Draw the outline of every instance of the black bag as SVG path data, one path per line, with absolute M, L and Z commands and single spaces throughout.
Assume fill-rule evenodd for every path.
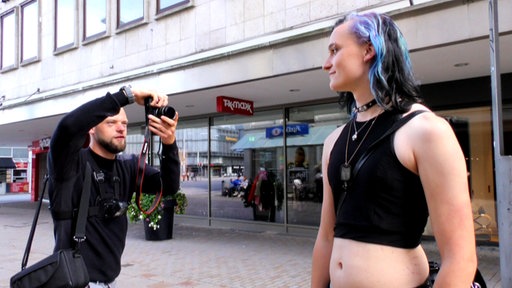
M 38 208 L 35 213 L 29 237 L 22 262 L 21 271 L 10 278 L 10 288 L 62 288 L 83 288 L 88 286 L 89 282 L 89 276 L 88 271 L 79 249 L 80 243 L 85 240 L 85 227 L 88 210 L 89 200 L 90 186 L 92 170 L 88 162 L 87 164 L 84 183 L 80 203 L 74 239 L 77 243 L 75 249 L 62 249 L 30 266 L 26 267 L 36 226 L 38 219 L 48 178 L 46 178 Z
M 439 272 L 440 268 L 440 267 L 439 263 L 433 261 L 429 261 L 429 271 L 430 269 L 428 283 L 429 287 L 433 287 L 434 282 L 438 272 Z M 485 281 L 479 269 L 477 268 L 473 282 L 470 288 L 487 288 L 486 282 Z
M 19 272 L 11 278 L 11 288 L 46 287 L 50 288 L 71 287 L 86 287 L 89 283 L 89 277 L 86 265 L 82 257 L 79 252 L 72 249 L 63 249 L 47 257 Z

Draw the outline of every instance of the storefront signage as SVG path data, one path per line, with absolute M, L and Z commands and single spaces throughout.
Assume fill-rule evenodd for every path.
M 17 169 L 27 169 L 28 167 L 28 162 L 15 162 L 16 168 Z
M 249 101 L 247 100 L 224 96 L 217 96 L 217 112 L 224 112 L 234 114 L 242 115 L 246 115 L 250 116 L 253 115 L 254 106 L 253 101 Z
M 17 182 L 13 183 L 10 183 L 8 186 L 9 192 L 13 192 L 17 193 L 24 192 L 28 192 L 29 188 L 28 182 Z
M 286 135 L 288 136 L 292 136 L 305 135 L 309 134 L 309 125 L 307 124 L 290 124 L 286 126 Z M 272 127 L 266 128 L 266 138 L 282 137 L 283 135 L 283 126 L 274 126 L 276 127 Z
M 32 148 L 35 149 L 43 149 L 49 147 L 51 138 L 49 137 L 45 137 L 47 138 L 43 138 L 39 140 L 37 140 L 32 142 Z

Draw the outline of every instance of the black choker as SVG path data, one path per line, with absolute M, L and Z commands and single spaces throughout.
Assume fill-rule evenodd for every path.
M 374 97 L 374 99 L 367 103 L 359 107 L 354 107 L 352 112 L 355 113 L 359 113 L 367 111 L 370 108 L 377 103 L 376 99 Z

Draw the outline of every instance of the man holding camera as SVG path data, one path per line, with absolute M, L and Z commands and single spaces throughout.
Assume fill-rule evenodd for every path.
M 125 212 L 134 192 L 139 192 L 137 175 L 144 177 L 141 190 L 145 193 L 158 193 L 162 191 L 164 195 L 175 194 L 179 189 L 180 164 L 175 134 L 178 118 L 177 114 L 172 119 L 164 115 L 147 115 L 149 131 L 160 137 L 162 144 L 160 171 L 152 167 L 140 168 L 138 155 L 119 155 L 126 147 L 127 126 L 128 120 L 123 106 L 133 103 L 144 105 L 146 98 L 152 108 L 167 108 L 168 96 L 151 91 L 133 89 L 125 85 L 118 91 L 93 100 L 82 105 L 64 116 L 56 128 L 51 140 L 48 159 L 50 208 L 54 224 L 55 250 L 74 247 L 76 243 L 73 238 L 79 204 L 85 177 L 91 177 L 91 187 L 86 232 L 86 241 L 80 244 L 80 250 L 88 269 L 90 280 L 90 287 L 115 287 L 115 280 L 121 271 L 121 256 L 124 250 L 128 224 Z M 93 175 L 85 175 L 87 163 L 92 167 Z M 89 146 L 84 148 L 88 140 Z

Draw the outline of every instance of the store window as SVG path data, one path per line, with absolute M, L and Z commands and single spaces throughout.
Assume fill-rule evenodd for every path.
M 12 157 L 12 149 L 8 147 L 0 147 L 0 157 Z
M 85 0 L 84 3 L 84 41 L 96 39 L 107 34 L 107 4 L 105 0 Z
M 39 60 L 39 48 L 40 44 L 39 27 L 39 5 L 38 1 L 30 1 L 21 5 L 21 24 L 22 22 L 21 31 L 21 64 L 27 64 Z
M 475 235 L 478 240 L 498 242 L 498 233 L 496 203 L 493 169 L 494 165 L 493 161 L 492 132 L 491 111 L 490 107 L 478 107 L 474 108 L 452 110 L 436 111 L 436 113 L 446 118 L 450 123 L 454 130 L 465 156 L 468 171 L 469 191 L 471 197 L 473 214 Z M 426 235 L 433 233 L 427 228 Z
M 503 109 L 503 132 L 504 150 L 504 154 L 507 155 L 511 156 L 512 154 L 512 105 L 505 105 Z
M 283 137 L 267 137 L 267 131 L 282 125 L 282 110 L 274 110 L 270 111 L 256 112 L 252 117 L 231 115 L 215 117 L 211 128 L 212 134 L 212 166 L 216 168 L 218 172 L 212 174 L 212 183 L 216 183 L 212 187 L 212 217 L 252 221 L 260 221 L 276 223 L 285 223 L 284 202 L 284 163 Z
M 180 122 L 176 131 L 177 146 L 178 144 L 181 166 L 181 190 L 187 196 L 188 202 L 188 207 L 186 208 L 185 215 L 194 216 L 209 217 L 209 177 L 212 177 L 212 191 L 215 191 L 218 177 L 217 174 L 218 164 L 213 161 L 210 165 L 208 161 L 209 132 L 207 119 L 199 119 L 197 120 L 185 120 Z
M 65 50 L 75 46 L 76 25 L 77 21 L 76 4 L 76 0 L 55 0 L 55 37 L 54 50 L 57 52 Z
M 311 226 L 319 226 L 320 222 L 321 206 L 323 199 L 323 182 L 322 160 L 323 144 L 327 136 L 331 133 L 339 126 L 348 121 L 348 115 L 342 112 L 338 105 L 334 104 L 316 105 L 289 109 L 289 119 L 286 130 L 287 158 L 287 178 L 288 224 Z
M 25 146 L 24 148 L 12 148 L 12 156 L 13 158 L 22 159 L 28 159 L 29 155 L 28 154 L 28 150 Z
M 0 16 L 1 33 L 0 60 L 0 68 L 3 72 L 17 67 L 17 52 L 16 37 L 17 33 L 16 16 L 17 14 L 15 9 L 13 9 L 1 15 Z
M 117 28 L 123 28 L 134 25 L 134 24 L 143 22 L 145 9 L 143 0 L 118 0 Z

